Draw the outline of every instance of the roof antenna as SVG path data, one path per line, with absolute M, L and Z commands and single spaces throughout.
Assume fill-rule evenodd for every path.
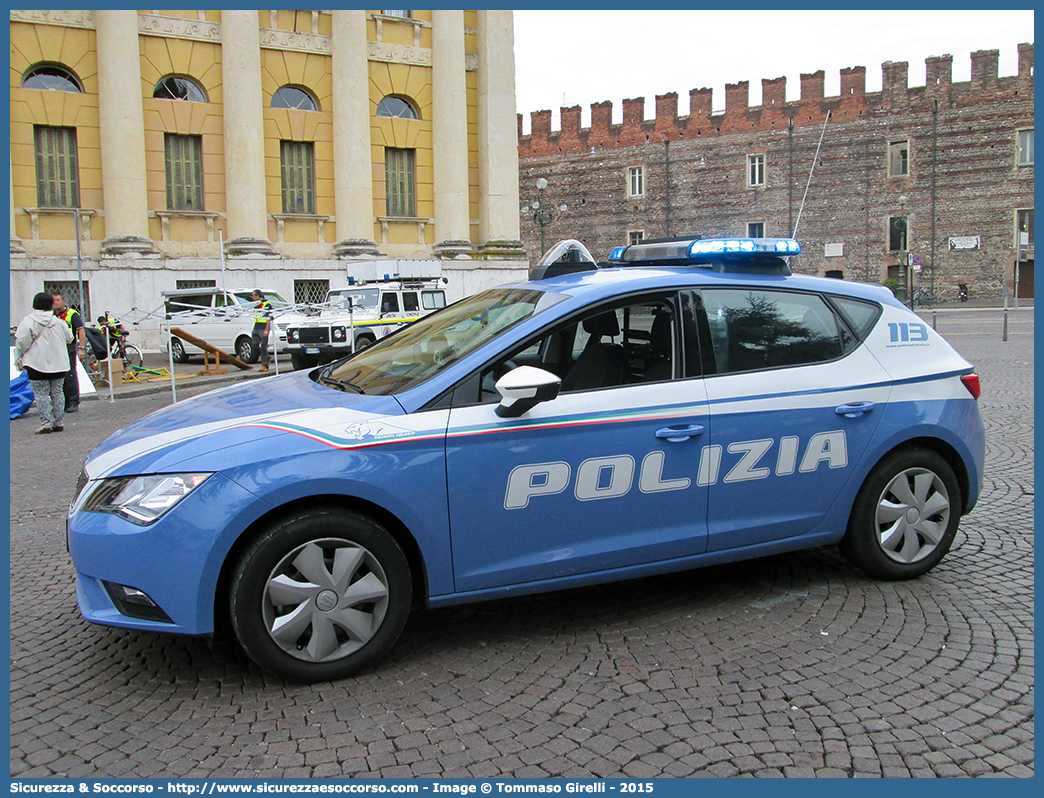
M 825 134 L 826 126 L 832 115 L 832 111 L 828 110 L 823 126 L 820 139 L 817 148 L 802 201 L 794 227 L 791 233 L 791 238 L 796 238 L 802 212 L 806 202 L 813 175 Z

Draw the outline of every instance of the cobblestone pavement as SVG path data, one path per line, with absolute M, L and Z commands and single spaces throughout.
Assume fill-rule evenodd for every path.
M 827 549 L 637 581 L 427 612 L 412 618 L 394 652 L 372 672 L 334 684 L 291 686 L 260 673 L 227 639 L 209 641 L 107 629 L 86 624 L 75 609 L 73 573 L 64 545 L 63 519 L 82 457 L 104 436 L 170 400 L 169 393 L 86 403 L 61 437 L 35 438 L 33 415 L 11 423 L 11 774 L 17 776 L 117 777 L 526 776 L 1032 776 L 1033 771 L 1033 368 L 1032 309 L 1011 314 L 1010 341 L 1001 343 L 999 312 L 940 312 L 938 326 L 979 369 L 984 387 L 981 405 L 990 438 L 985 489 L 977 510 L 963 521 L 953 552 L 929 575 L 913 582 L 885 583 L 867 579 Z

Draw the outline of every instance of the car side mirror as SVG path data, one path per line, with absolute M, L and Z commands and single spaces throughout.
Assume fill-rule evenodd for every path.
M 518 418 L 539 403 L 555 399 L 558 395 L 561 385 L 561 378 L 545 370 L 530 366 L 521 366 L 512 370 L 499 379 L 495 386 L 502 397 L 502 401 L 494 411 L 498 416 L 504 418 Z

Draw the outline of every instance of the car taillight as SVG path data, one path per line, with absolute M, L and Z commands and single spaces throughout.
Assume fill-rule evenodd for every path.
M 978 375 L 974 373 L 970 373 L 960 377 L 960 379 L 973 398 L 977 400 L 980 396 L 981 392 L 981 385 Z

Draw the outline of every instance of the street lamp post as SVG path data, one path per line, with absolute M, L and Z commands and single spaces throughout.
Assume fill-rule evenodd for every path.
M 545 228 L 557 218 L 556 210 L 559 213 L 567 211 L 567 206 L 565 202 L 556 209 L 551 207 L 544 193 L 549 185 L 546 178 L 540 177 L 535 184 L 538 191 L 538 199 L 533 201 L 532 205 L 534 222 L 540 226 L 541 249 L 541 255 L 547 251 Z

